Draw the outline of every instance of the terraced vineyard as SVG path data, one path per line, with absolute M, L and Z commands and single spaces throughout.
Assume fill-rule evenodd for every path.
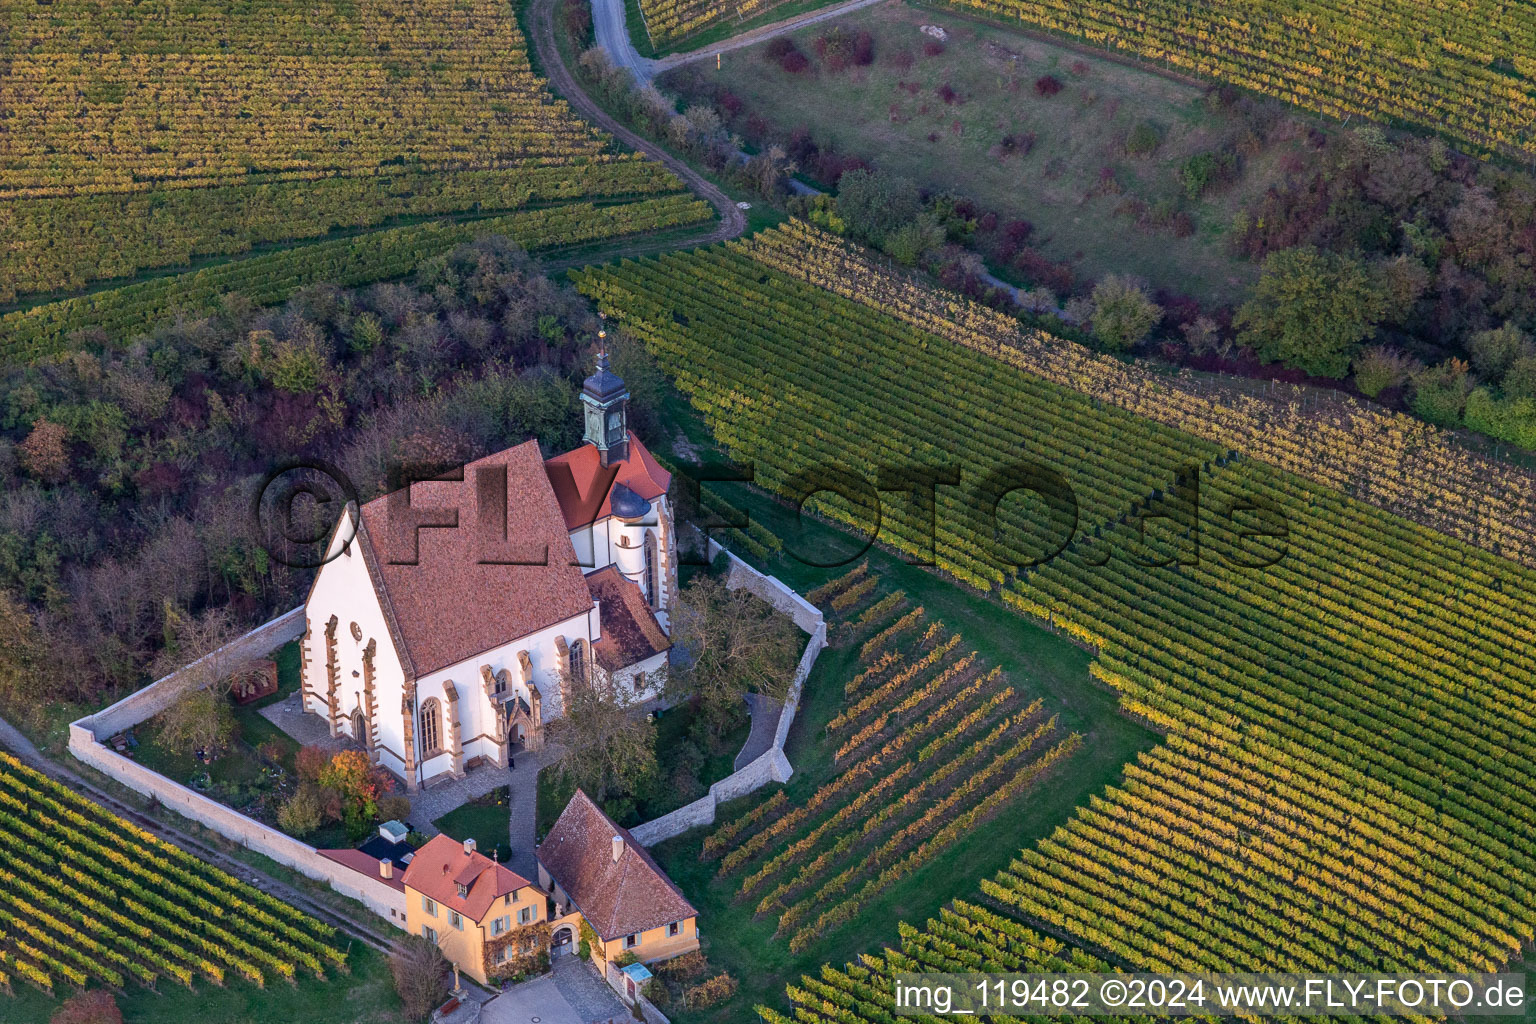
M 792 1018 L 763 1005 L 755 1008 L 767 1024 L 852 1024 L 869 1021 L 888 1022 L 902 1020 L 894 1001 L 895 975 L 908 972 L 966 973 L 971 972 L 1064 973 L 1110 971 L 1107 963 L 974 902 L 957 900 L 920 929 L 904 923 L 900 928 L 900 949 L 886 948 L 878 955 L 865 954 L 859 961 L 839 969 L 825 965 L 817 977 L 806 976 L 787 990 L 796 1007 Z M 1107 1021 L 1113 1024 L 1145 1018 L 1059 1016 L 1050 1019 L 1069 1021 Z
M 239 977 L 257 985 L 294 979 L 302 971 L 323 978 L 328 971 L 347 971 L 347 959 L 331 928 L 114 816 L 0 752 L 0 983 L 8 988 L 21 981 L 54 995 L 91 983 L 118 988 L 131 984 L 154 986 L 164 979 L 190 987 L 199 980 L 220 985 Z
M 846 706 L 827 726 L 836 772 L 803 803 L 787 809 L 778 793 L 705 839 L 704 854 L 720 857 L 720 876 L 741 876 L 736 898 L 754 904 L 756 914 L 777 917 L 777 933 L 795 952 L 855 920 L 866 905 L 1023 795 L 1081 746 L 1081 736 L 1061 735 L 1040 699 L 1030 700 L 1007 682 L 999 668 L 988 668 L 961 638 L 911 604 L 901 590 L 879 595 L 876 578 L 862 566 L 812 596 L 833 613 L 838 643 L 860 643 L 860 672 L 845 683 Z
M 1406 415 L 1389 413 L 1341 398 L 1321 408 L 1305 408 L 1298 394 L 1256 395 L 1228 389 L 1218 382 L 1183 373 L 1169 374 L 1095 353 L 1083 346 L 1039 332 L 1022 329 L 1016 320 L 989 308 L 891 272 L 855 246 L 799 221 L 729 246 L 774 273 L 786 275 L 898 319 L 925 332 L 922 337 L 938 336 L 1089 397 L 1093 403 L 1113 406 L 1202 438 L 1223 450 L 1238 452 L 1416 521 L 1468 543 L 1536 568 L 1536 474 L 1480 456 L 1460 445 L 1452 435 Z M 825 297 L 814 300 L 819 307 L 832 301 Z
M 1218 5 L 1167 0 L 951 0 L 958 4 L 1170 66 L 1178 71 L 1224 81 L 1341 119 L 1351 115 L 1403 122 L 1442 133 L 1474 149 L 1530 159 L 1536 156 L 1536 14 L 1529 6 L 1486 0 L 1452 3 L 1441 0 L 1391 0 L 1367 5 L 1338 0 L 1297 5 L 1261 0 L 1238 0 Z
M 981 888 L 986 908 L 967 906 L 903 937 L 902 949 L 791 987 L 798 1021 L 890 1021 L 879 976 L 908 963 L 1018 970 L 1057 957 L 1081 968 L 1094 957 L 1155 971 L 1497 970 L 1536 940 L 1536 803 L 1527 781 L 1536 770 L 1536 721 L 1524 696 L 1535 669 L 1536 571 L 1486 549 L 1532 556 L 1517 532 L 1529 518 L 1529 498 L 1514 493 L 1523 474 L 1494 468 L 1435 432 L 1399 430 L 1395 418 L 1364 415 L 1308 423 L 1298 409 L 1279 413 L 1256 398 L 1229 405 L 1193 377 L 1162 377 L 1017 328 L 994 314 L 888 273 L 844 245 L 795 224 L 742 244 L 578 274 L 579 285 L 646 342 L 738 460 L 755 462 L 760 482 L 789 493 L 798 460 L 940 462 L 940 452 L 962 452 L 963 469 L 1013 448 L 1063 473 L 1079 491 L 1083 526 L 1061 556 L 1021 570 L 977 564 L 989 549 L 939 487 L 937 563 L 1094 649 L 1093 674 L 1122 695 L 1122 707 L 1166 731 L 1166 742 L 1128 767 L 1124 778 Z M 882 690 L 941 643 L 854 685 L 848 712 L 830 731 L 856 764 L 866 728 L 878 725 Z M 772 896 L 794 873 L 781 870 L 743 893 L 788 916 L 802 890 Z M 919 547 L 893 499 L 880 538 L 906 552 Z M 776 808 L 731 840 L 796 828 L 795 809 Z M 1017 510 L 1006 529 L 1044 531 L 1039 508 Z M 1129 414 L 1131 409 L 1231 445 L 1219 447 Z M 830 600 L 874 600 L 869 579 Z M 1335 483 L 1424 521 L 1419 523 L 1342 492 Z
M 213 256 L 397 221 L 464 213 L 486 214 L 583 199 L 616 201 L 681 193 L 681 182 L 658 164 L 616 149 L 611 139 L 582 122 L 534 75 L 511 9 L 489 0 L 431 0 L 405 7 L 349 2 L 262 0 L 211 9 L 165 0 L 126 5 L 115 0 L 3 0 L 0 29 L 8 39 L 0 86 L 6 129 L 0 136 L 0 237 L 0 305 Z M 620 213 L 606 235 L 599 217 L 583 238 L 623 234 L 646 226 Z

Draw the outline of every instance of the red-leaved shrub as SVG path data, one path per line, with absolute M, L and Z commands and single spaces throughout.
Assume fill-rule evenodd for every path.
M 1051 75 L 1043 75 L 1035 81 L 1034 86 L 1036 93 L 1043 97 L 1054 96 L 1063 89 L 1063 82 Z

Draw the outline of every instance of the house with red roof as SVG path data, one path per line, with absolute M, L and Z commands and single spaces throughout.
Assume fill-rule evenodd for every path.
M 580 937 L 580 922 L 585 921 L 591 931 L 591 956 L 594 961 L 612 963 L 627 953 L 643 963 L 666 959 L 698 949 L 697 911 L 629 831 L 617 825 L 579 788 L 536 852 L 539 884 L 551 902 L 552 952 L 569 952 Z
M 517 751 L 541 746 L 544 724 L 560 716 L 572 686 L 601 685 L 625 700 L 641 702 L 658 694 L 666 673 L 671 605 L 677 593 L 676 546 L 668 494 L 671 478 L 627 425 L 628 390 L 600 354 L 596 371 L 583 384 L 584 442 L 578 449 L 545 459 L 535 439 L 468 463 L 461 470 L 413 483 L 342 513 L 329 539 L 327 555 L 308 596 L 300 666 L 304 709 L 326 719 L 332 736 L 350 737 L 413 790 L 434 780 L 460 777 L 478 764 L 505 766 Z
M 533 883 L 476 850 L 473 838 L 461 842 L 440 834 L 415 851 L 399 880 L 405 894 L 406 930 L 436 944 L 450 962 L 483 985 L 499 975 L 522 972 L 544 956 L 548 943 L 547 898 Z

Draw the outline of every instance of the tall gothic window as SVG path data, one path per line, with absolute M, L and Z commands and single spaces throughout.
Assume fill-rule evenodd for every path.
M 421 739 L 420 743 L 423 759 L 431 754 L 441 750 L 442 731 L 440 705 L 436 698 L 430 698 L 422 703 L 419 715 Z
M 657 547 L 655 534 L 649 530 L 645 532 L 644 551 L 644 569 L 645 593 L 648 603 L 654 608 L 659 606 L 659 592 L 657 576 Z
M 586 665 L 586 642 L 582 639 L 578 639 L 569 647 L 570 671 L 573 682 L 583 683 L 587 682 Z

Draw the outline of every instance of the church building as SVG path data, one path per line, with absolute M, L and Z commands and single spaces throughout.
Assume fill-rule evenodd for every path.
M 605 685 L 626 700 L 643 701 L 658 694 L 668 666 L 670 609 L 677 593 L 675 536 L 668 498 L 670 478 L 627 425 L 627 389 L 602 355 L 582 390 L 584 444 L 546 460 L 534 439 L 469 463 L 456 471 L 347 508 L 329 537 L 327 555 L 306 602 L 301 669 L 304 710 L 326 718 L 332 735 L 350 737 L 413 791 L 435 779 L 456 778 L 480 763 L 505 767 L 511 754 L 542 745 L 544 725 L 561 715 L 573 685 Z

